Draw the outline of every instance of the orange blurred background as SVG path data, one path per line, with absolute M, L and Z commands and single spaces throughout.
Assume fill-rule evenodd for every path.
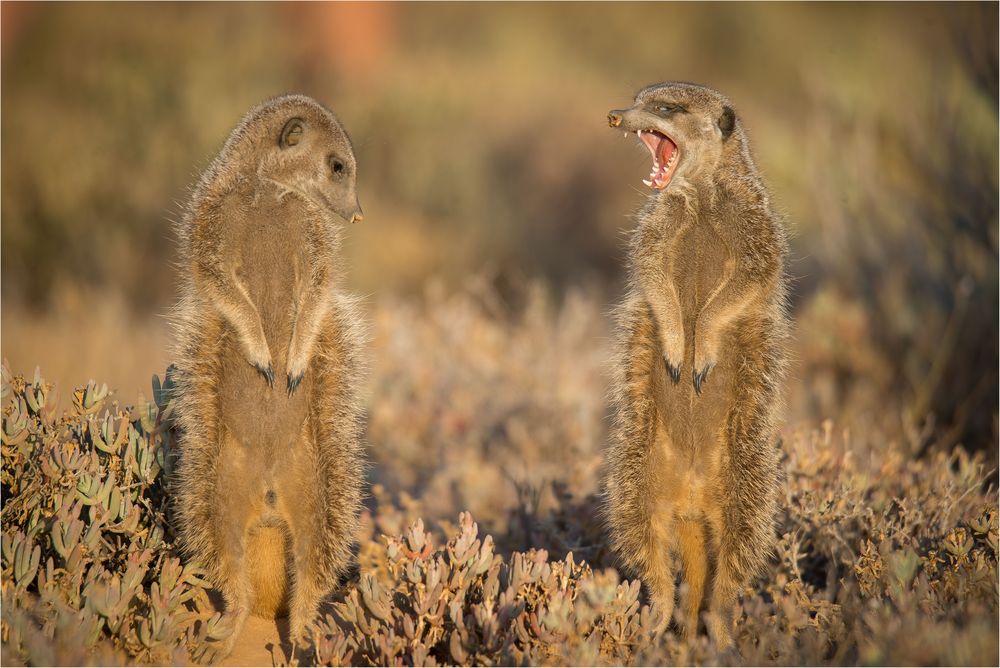
M 839 412 L 935 416 L 934 429 L 948 441 L 994 446 L 997 421 L 997 4 L 985 4 L 659 4 L 613 3 L 495 4 L 434 3 L 70 4 L 2 3 L 2 353 L 15 371 L 29 372 L 37 365 L 67 391 L 93 377 L 132 397 L 167 364 L 165 313 L 175 296 L 175 244 L 171 229 L 191 186 L 243 112 L 263 99 L 292 90 L 313 95 L 336 111 L 355 142 L 366 222 L 344 231 L 349 287 L 365 296 L 374 311 L 391 299 L 421 299 L 430 281 L 459 292 L 480 276 L 503 296 L 534 280 L 560 295 L 577 289 L 605 308 L 621 293 L 625 234 L 644 195 L 647 156 L 605 125 L 606 110 L 626 103 L 641 86 L 668 78 L 706 83 L 729 94 L 749 131 L 755 156 L 793 234 L 793 310 L 798 324 L 793 408 L 798 415 L 823 418 Z

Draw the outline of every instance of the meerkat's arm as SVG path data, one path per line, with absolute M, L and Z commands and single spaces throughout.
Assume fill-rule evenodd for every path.
M 779 279 L 780 261 L 774 251 L 776 244 L 768 233 L 771 229 L 769 221 L 751 220 L 744 222 L 743 228 L 754 224 L 754 233 L 741 233 L 741 247 L 735 258 L 728 263 L 724 271 L 724 278 L 706 300 L 695 320 L 693 381 L 696 391 L 700 394 L 701 386 L 718 359 L 719 348 L 724 331 L 750 307 L 772 292 L 772 286 Z
M 248 362 L 262 374 L 271 386 L 275 382 L 272 357 L 266 340 L 260 315 L 238 274 L 240 266 L 237 261 L 227 258 L 220 247 L 223 220 L 210 225 L 206 224 L 197 225 L 193 236 L 195 265 L 194 277 L 205 289 L 211 303 L 233 328 Z
M 296 262 L 296 292 L 295 313 L 287 360 L 287 389 L 289 394 L 293 393 L 304 376 L 312 357 L 314 346 L 320 331 L 323 320 L 329 311 L 332 286 L 332 276 L 322 261 L 312 262 L 312 267 L 303 282 L 299 275 L 299 267 Z
M 740 316 L 746 309 L 764 291 L 758 286 L 740 285 L 730 277 L 712 293 L 696 318 L 694 333 L 694 355 L 693 380 L 696 391 L 700 394 L 702 384 L 717 361 L 722 334 L 730 324 Z
M 637 254 L 636 266 L 638 287 L 650 307 L 657 326 L 662 356 L 665 362 L 668 374 L 675 385 L 680 379 L 680 370 L 684 357 L 684 334 L 682 313 L 678 294 L 673 281 L 668 274 L 669 240 L 663 235 L 663 231 L 651 228 L 644 228 L 639 231 L 637 246 L 641 251 Z

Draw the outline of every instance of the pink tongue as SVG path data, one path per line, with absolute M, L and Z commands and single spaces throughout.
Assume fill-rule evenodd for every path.
M 659 143 L 656 152 L 660 166 L 664 166 L 667 165 L 676 148 L 675 144 L 667 138 L 663 138 Z
M 660 137 L 650 132 L 642 132 L 640 135 L 641 140 L 645 143 L 650 151 L 654 155 L 659 155 L 659 146 L 661 142 Z

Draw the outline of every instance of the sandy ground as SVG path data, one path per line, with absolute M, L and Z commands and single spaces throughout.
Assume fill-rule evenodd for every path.
M 247 620 L 240 637 L 231 655 L 217 664 L 221 666 L 260 666 L 287 665 L 289 660 L 290 646 L 287 642 L 288 622 L 286 617 L 275 620 L 266 620 L 250 616 Z
M 249 616 L 233 651 L 229 656 L 216 664 L 220 666 L 288 666 L 291 660 L 291 646 L 288 640 L 288 618 L 284 617 L 272 620 Z M 317 620 L 333 613 L 333 601 L 325 600 L 320 605 Z M 298 665 L 310 665 L 310 659 L 299 650 L 298 655 Z M 213 598 L 217 604 L 222 602 Z

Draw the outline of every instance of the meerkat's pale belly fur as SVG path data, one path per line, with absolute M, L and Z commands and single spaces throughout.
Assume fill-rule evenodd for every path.
M 651 496 L 651 521 L 660 525 L 672 556 L 681 560 L 693 575 L 706 577 L 697 570 L 707 554 L 705 540 L 711 540 L 710 532 L 722 526 L 720 493 L 723 473 L 729 462 L 725 433 L 734 367 L 738 360 L 727 332 L 722 343 L 722 351 L 701 394 L 697 393 L 686 374 L 676 386 L 669 382 L 664 368 L 652 368 L 656 416 L 649 463 L 660 479 Z M 696 317 L 709 298 L 729 277 L 732 255 L 722 239 L 711 226 L 691 220 L 681 225 L 670 242 L 671 253 L 665 258 L 667 278 L 677 292 L 682 312 L 691 315 L 683 319 L 685 350 L 682 369 L 693 369 L 696 350 Z M 653 356 L 653 364 L 662 367 L 663 357 Z
M 723 644 L 728 644 L 731 607 L 741 586 L 762 567 L 772 547 L 778 453 L 773 440 L 779 386 L 784 363 L 785 322 L 781 287 L 750 305 L 735 303 L 727 325 L 721 331 L 714 365 L 699 395 L 691 380 L 699 345 L 698 318 L 708 301 L 730 281 L 743 279 L 735 274 L 739 252 L 727 211 L 714 211 L 707 201 L 698 215 L 684 209 L 680 195 L 671 207 L 646 209 L 642 224 L 656 226 L 654 250 L 640 229 L 633 240 L 633 263 L 642 252 L 663 264 L 658 285 L 634 280 L 617 314 L 619 337 L 613 398 L 616 421 L 607 463 L 607 507 L 612 543 L 625 562 L 641 575 L 667 624 L 674 610 L 675 574 L 681 572 L 681 623 L 690 637 L 696 631 L 705 602 L 709 632 Z M 666 368 L 658 320 L 643 288 L 657 292 L 675 291 L 682 316 L 684 345 L 681 380 L 673 384 Z M 720 225 L 730 225 L 729 233 L 720 232 Z
M 310 463 L 317 458 L 309 449 L 308 401 L 312 388 L 311 374 L 306 375 L 296 393 L 290 397 L 279 382 L 274 389 L 263 383 L 257 370 L 249 366 L 234 336 L 225 336 L 221 344 L 218 383 L 219 417 L 226 435 L 220 446 L 217 489 L 219 505 L 234 504 L 251 509 L 246 529 L 246 561 L 253 592 L 252 613 L 266 618 L 287 613 L 288 575 L 295 567 L 290 562 L 287 518 L 291 512 L 308 512 L 306 508 L 288 506 L 301 498 L 297 487 L 318 489 L 321 483 Z M 236 245 L 242 250 L 238 265 L 252 270 L 239 272 L 251 301 L 258 307 L 268 346 L 272 352 L 276 379 L 286 378 L 288 364 L 287 353 L 291 339 L 299 275 L 305 259 L 300 249 L 282 242 L 278 235 L 301 240 L 305 232 L 301 217 L 276 226 L 267 211 L 256 210 L 248 216 L 239 232 L 244 238 Z M 285 249 L 286 257 L 275 257 L 270 251 L 276 248 Z
M 725 341 L 718 360 L 711 373 L 713 382 L 707 383 L 699 397 L 691 382 L 682 382 L 668 391 L 658 392 L 661 437 L 658 441 L 665 439 L 670 443 L 659 443 L 666 449 L 672 468 L 687 472 L 687 479 L 695 489 L 702 489 L 706 478 L 712 479 L 718 468 L 721 432 L 725 423 L 728 393 L 720 390 L 731 380 L 733 357 L 732 347 Z M 682 313 L 698 314 L 711 294 L 730 278 L 728 268 L 732 261 L 732 255 L 722 239 L 710 225 L 697 225 L 693 221 L 678 228 L 670 243 L 672 253 L 666 258 L 667 276 L 677 292 Z M 681 366 L 686 369 L 693 369 L 696 349 L 695 316 L 683 319 L 684 329 L 685 353 Z M 698 496 L 693 491 L 687 496 Z M 679 506 L 676 512 L 684 514 Z
M 333 587 L 349 560 L 364 475 L 360 442 L 356 382 L 359 371 L 359 347 L 363 340 L 352 301 L 330 292 L 310 365 L 296 391 L 289 396 L 284 383 L 299 296 L 315 253 L 310 251 L 308 226 L 316 224 L 305 204 L 292 200 L 266 202 L 243 209 L 231 228 L 218 230 L 233 237 L 227 248 L 240 249 L 228 260 L 258 313 L 273 360 L 275 381 L 272 388 L 245 357 L 236 333 L 212 305 L 189 290 L 180 308 L 178 416 L 184 435 L 177 490 L 181 536 L 187 549 L 212 572 L 228 597 L 256 615 L 270 618 L 290 612 L 298 596 L 307 615 L 319 598 Z
M 248 450 L 263 476 L 262 484 L 287 465 L 287 457 L 295 452 L 300 428 L 306 420 L 312 378 L 307 373 L 296 392 L 290 397 L 279 382 L 286 377 L 288 366 L 288 350 L 295 318 L 296 296 L 301 292 L 301 275 L 308 267 L 302 248 L 281 239 L 304 239 L 305 223 L 298 217 L 276 226 L 269 210 L 249 211 L 242 229 L 236 230 L 242 237 L 236 245 L 240 248 L 237 273 L 243 281 L 250 301 L 257 307 L 268 346 L 273 358 L 275 378 L 279 381 L 273 388 L 262 382 L 259 372 L 248 364 L 233 333 L 223 340 L 220 351 L 221 362 L 218 381 L 220 418 L 242 447 Z M 281 255 L 274 254 L 275 249 L 281 249 Z

